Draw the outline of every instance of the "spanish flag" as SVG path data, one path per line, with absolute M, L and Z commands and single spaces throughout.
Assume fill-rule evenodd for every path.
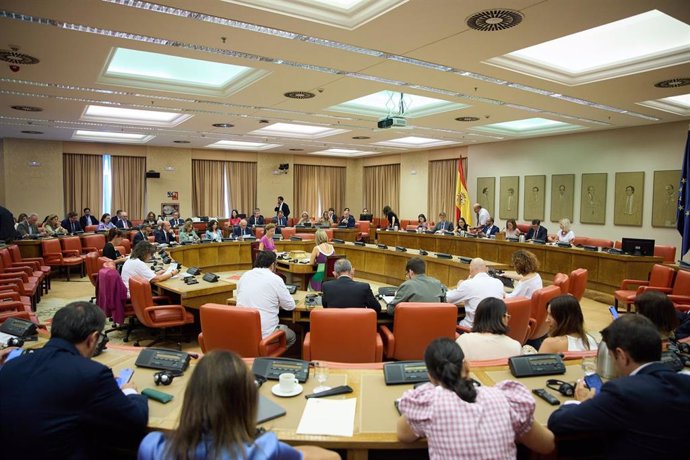
M 472 226 L 472 208 L 470 202 L 465 178 L 462 166 L 462 160 L 458 158 L 455 205 L 455 222 L 456 224 L 460 217 L 464 218 L 468 226 Z

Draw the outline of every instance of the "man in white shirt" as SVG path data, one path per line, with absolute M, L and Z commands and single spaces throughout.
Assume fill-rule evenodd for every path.
M 282 279 L 275 274 L 276 254 L 271 251 L 262 251 L 257 254 L 255 262 L 255 268 L 244 273 L 238 282 L 237 291 L 237 307 L 252 307 L 259 311 L 261 320 L 262 334 L 264 338 L 279 329 L 286 333 L 287 348 L 291 347 L 296 341 L 296 333 L 286 326 L 279 324 L 278 314 L 280 308 L 290 311 L 295 309 L 295 302 Z
M 473 204 L 473 209 L 477 216 L 477 227 L 482 227 L 486 225 L 487 221 L 490 217 L 489 212 L 478 203 Z
M 486 298 L 493 298 L 502 299 L 504 295 L 503 284 L 500 280 L 493 278 L 488 275 L 488 269 L 484 260 L 480 258 L 474 258 L 470 264 L 470 271 L 468 279 L 464 281 L 460 281 L 455 289 L 448 291 L 446 298 L 447 302 L 457 304 L 464 301 L 465 313 L 465 317 L 459 324 L 472 329 L 475 312 L 480 301 Z

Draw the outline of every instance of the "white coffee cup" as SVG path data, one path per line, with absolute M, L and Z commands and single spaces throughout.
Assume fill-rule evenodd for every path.
M 279 376 L 279 387 L 281 392 L 285 393 L 289 393 L 293 392 L 296 388 L 298 381 L 293 373 L 284 373 Z

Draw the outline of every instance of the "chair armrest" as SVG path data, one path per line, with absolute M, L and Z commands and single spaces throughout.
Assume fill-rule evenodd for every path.
M 17 279 L 10 279 L 6 280 L 0 279 L 0 288 L 4 291 L 11 290 L 19 294 L 21 290 L 20 285 L 21 281 Z
M 19 312 L 23 312 L 25 311 L 25 307 L 23 303 L 18 301 L 9 301 L 7 302 L 0 302 L 0 311 L 2 312 L 13 311 Z
M 80 254 L 78 250 L 74 250 L 68 249 L 70 250 L 62 250 L 61 252 L 63 256 L 71 257 L 75 256 L 79 256 Z
M 667 295 L 668 299 L 672 301 L 675 304 L 689 304 L 690 306 L 690 296 L 680 295 Z
M 667 288 L 651 286 L 639 286 L 636 293 L 640 294 L 647 291 L 655 291 L 662 292 L 668 294 L 672 292 L 672 288 Z
M 377 333 L 376 336 L 375 360 L 375 362 L 382 362 L 383 358 L 383 342 L 380 333 Z
M 172 301 L 170 297 L 166 295 L 155 295 L 157 296 L 152 296 L 152 298 L 153 302 L 157 305 L 168 305 L 172 304 Z
M 25 262 L 21 261 L 23 262 L 12 262 L 10 266 L 14 267 L 28 268 L 31 272 L 40 270 L 40 265 L 37 263 Z
M 27 275 L 27 276 L 31 276 L 33 274 L 32 270 L 28 267 L 26 266 L 22 266 L 24 267 L 8 267 L 4 269 L 4 273 L 23 273 Z
M 181 305 L 163 305 L 159 306 L 152 306 L 144 308 L 144 313 L 148 316 L 150 321 L 157 327 L 172 327 L 180 325 L 180 322 L 184 322 L 186 313 L 186 309 Z M 156 320 L 153 313 L 160 310 L 176 311 L 179 313 L 179 317 L 173 320 L 165 321 Z
M 21 272 L 16 272 L 12 273 L 0 273 L 0 279 L 11 280 L 19 280 L 24 283 L 25 283 L 29 282 L 28 277 L 25 273 Z
M 21 299 L 19 293 L 13 290 L 2 290 L 4 291 L 0 291 L 0 302 L 7 301 L 17 301 L 17 302 L 21 301 Z
M 34 257 L 28 258 L 22 257 L 21 262 L 36 262 L 40 265 L 45 265 L 45 263 L 43 257 Z
M 307 332 L 304 338 L 302 350 L 302 359 L 306 361 L 311 361 L 311 351 L 310 336 L 310 332 Z
M 624 279 L 621 283 L 620 289 L 623 290 L 627 290 L 629 289 L 628 285 L 633 285 L 644 286 L 649 285 L 649 281 L 641 280 L 628 279 Z
M 689 312 L 690 310 L 690 304 L 688 305 L 675 305 L 675 307 L 676 311 L 681 312 Z
M 471 328 L 467 327 L 468 326 L 456 325 L 456 333 L 460 334 L 469 333 L 471 332 Z
M 82 253 L 85 254 L 92 252 L 98 252 L 98 249 L 95 247 L 89 247 L 85 246 L 83 247 L 82 248 Z
M 64 259 L 62 253 L 44 253 L 44 260 L 45 258 L 47 264 L 50 264 L 51 262 L 55 263 L 53 262 L 63 263 Z
M 391 357 L 394 353 L 395 347 L 395 339 L 393 334 L 390 330 L 386 325 L 380 325 L 380 335 L 382 339 L 383 349 L 384 347 L 384 353 L 387 357 Z

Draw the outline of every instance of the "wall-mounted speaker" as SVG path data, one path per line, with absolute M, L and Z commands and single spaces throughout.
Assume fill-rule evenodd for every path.
M 160 178 L 160 173 L 152 170 L 150 170 L 145 173 L 145 176 L 147 179 L 152 178 Z

